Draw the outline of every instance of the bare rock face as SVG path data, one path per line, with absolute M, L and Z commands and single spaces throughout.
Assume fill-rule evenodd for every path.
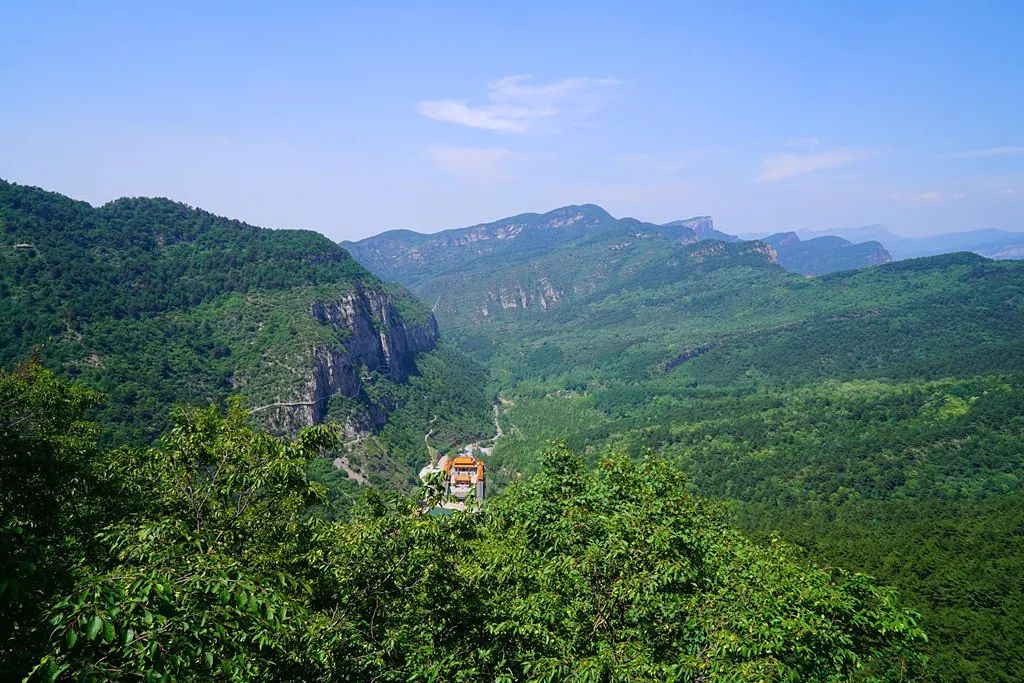
M 275 431 L 292 432 L 299 428 L 323 422 L 327 416 L 328 398 L 342 396 L 359 401 L 365 409 L 361 417 L 344 426 L 348 437 L 379 427 L 386 420 L 388 407 L 375 404 L 367 399 L 364 385 L 373 371 L 395 382 L 401 382 L 415 370 L 415 355 L 434 349 L 438 339 L 437 323 L 431 314 L 423 324 L 412 324 L 402 319 L 390 297 L 383 292 L 358 288 L 334 301 L 320 300 L 311 303 L 310 314 L 324 324 L 329 325 L 345 339 L 341 347 L 313 347 L 309 378 L 300 394 L 273 415 L 270 422 Z
M 881 243 L 873 242 L 877 246 L 866 258 L 869 265 L 882 265 L 892 261 L 892 257 L 888 250 L 883 247 Z
M 777 250 L 770 245 L 758 242 L 751 249 L 752 252 L 763 255 L 769 263 L 779 264 L 779 256 Z
M 677 225 L 694 230 L 698 239 L 706 239 L 713 236 L 715 232 L 712 216 L 699 216 L 688 219 L 673 222 L 669 225 Z

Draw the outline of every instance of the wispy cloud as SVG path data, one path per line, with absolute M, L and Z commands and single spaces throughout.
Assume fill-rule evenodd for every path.
M 981 158 L 994 157 L 1017 156 L 1024 155 L 1024 146 L 1002 146 L 998 147 L 972 150 L 952 155 L 956 158 Z
M 618 82 L 612 78 L 573 78 L 544 83 L 536 83 L 528 76 L 516 75 L 502 78 L 488 84 L 488 104 L 471 105 L 465 100 L 446 99 L 420 101 L 419 112 L 427 118 L 469 127 L 499 132 L 524 134 L 535 128 L 538 122 L 564 114 L 585 115 L 601 105 L 601 91 Z
M 757 178 L 758 182 L 772 182 L 824 170 L 843 166 L 876 156 L 878 152 L 874 149 L 858 148 L 842 148 L 826 151 L 800 154 L 790 153 L 783 153 L 770 156 L 763 160 L 761 172 Z
M 913 194 L 896 194 L 891 197 L 896 200 L 922 204 L 932 204 L 963 199 L 967 196 L 964 192 L 927 191 Z
M 510 178 L 515 164 L 522 159 L 522 155 L 500 147 L 438 146 L 429 150 L 428 157 L 438 168 L 461 180 L 477 183 L 499 182 Z
M 1003 197 L 1001 198 L 1012 197 L 1017 194 L 1017 190 L 1013 188 L 1005 188 L 991 192 L 991 195 L 995 197 Z

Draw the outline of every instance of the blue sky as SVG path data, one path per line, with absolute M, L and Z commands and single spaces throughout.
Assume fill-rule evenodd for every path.
M 574 203 L 597 202 L 614 214 L 659 221 L 711 213 L 722 230 L 749 233 L 883 223 L 898 233 L 918 234 L 986 227 L 1024 230 L 1024 2 L 538 3 L 142 3 L 13 1 L 5 4 L 0 51 L 0 178 L 41 186 L 98 204 L 123 195 L 166 196 L 260 225 L 315 229 L 337 239 L 360 238 L 392 227 L 431 231 Z

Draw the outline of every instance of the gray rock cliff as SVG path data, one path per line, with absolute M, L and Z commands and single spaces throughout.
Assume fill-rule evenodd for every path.
M 415 361 L 417 354 L 433 350 L 438 340 L 437 323 L 431 314 L 424 322 L 412 323 L 403 319 L 388 293 L 360 288 L 335 300 L 317 300 L 311 304 L 309 313 L 323 324 L 331 326 L 343 341 L 339 346 L 316 346 L 312 350 L 308 379 L 299 394 L 268 415 L 269 424 L 275 431 L 292 432 L 299 428 L 323 422 L 326 418 L 329 399 L 337 396 L 355 400 L 364 405 L 360 417 L 349 421 L 344 427 L 349 437 L 382 425 L 387 416 L 388 408 L 368 400 L 365 389 L 371 373 L 377 373 L 394 382 L 404 381 L 416 368 Z

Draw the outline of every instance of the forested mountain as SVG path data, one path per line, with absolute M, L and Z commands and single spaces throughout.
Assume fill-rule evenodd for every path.
M 509 263 L 543 253 L 548 248 L 616 228 L 618 221 L 598 206 L 591 205 L 565 207 L 543 214 L 523 214 L 497 221 L 465 228 L 448 230 L 433 234 L 423 234 L 405 230 L 390 231 L 356 242 L 341 243 L 360 261 L 385 280 L 408 284 L 442 273 L 456 271 L 477 260 L 487 258 L 493 263 Z M 695 240 L 694 232 L 688 229 L 685 234 Z
M 434 235 L 390 233 L 351 246 L 378 275 L 408 283 L 424 301 L 366 271 L 342 248 L 313 232 L 263 230 L 163 199 L 125 199 L 97 208 L 37 189 L 0 182 L 0 364 L 0 543 L 3 676 L 149 680 L 698 680 L 1014 680 L 1024 661 L 1016 629 L 1024 614 L 1024 264 L 959 253 L 806 277 L 782 266 L 789 257 L 822 272 L 849 250 L 851 267 L 875 252 L 843 241 L 741 241 L 719 232 L 707 216 L 657 226 L 582 205 Z M 416 500 L 402 497 L 431 446 L 445 448 L 488 435 L 494 398 L 500 437 L 487 457 L 489 495 L 482 514 L 427 515 Z
M 1024 259 L 1024 233 L 993 229 L 971 230 L 961 232 L 912 237 L 895 234 L 880 224 L 867 226 L 826 231 L 805 232 L 804 237 L 841 236 L 850 240 L 878 241 L 885 245 L 893 258 L 899 260 L 962 251 L 967 251 L 995 259 Z
M 767 236 L 761 240 L 775 248 L 779 256 L 779 263 L 789 271 L 811 275 L 861 268 L 867 265 L 881 265 L 892 260 L 890 255 L 879 241 L 867 241 L 855 244 L 841 237 L 829 236 L 818 237 L 803 241 L 794 231 Z
M 591 205 L 565 207 L 543 214 L 524 214 L 489 223 L 430 234 L 422 234 L 407 230 L 390 231 L 355 242 L 342 242 L 358 261 L 385 280 L 398 282 L 423 292 L 433 280 L 445 276 L 449 280 L 463 278 L 466 272 L 502 271 L 509 275 L 518 266 L 530 270 L 535 259 L 550 260 L 550 254 L 557 249 L 563 254 L 588 251 L 596 240 L 631 240 L 639 235 L 685 244 L 706 240 L 737 242 L 739 238 L 715 229 L 711 216 L 700 216 L 659 225 L 630 218 L 616 219 L 599 207 Z M 875 265 L 889 260 L 884 250 L 874 243 L 851 245 L 844 240 L 820 240 L 808 245 L 797 240 L 777 240 L 781 265 L 795 272 L 814 274 Z M 546 288 L 541 280 L 529 284 L 518 282 L 521 289 Z M 594 260 L 594 256 L 584 253 L 583 258 Z
M 758 242 L 694 242 L 679 238 L 674 234 L 679 228 L 654 227 L 636 223 L 633 231 L 601 234 L 554 248 L 530 260 L 495 268 L 488 262 L 476 263 L 459 271 L 424 280 L 414 287 L 417 294 L 432 307 L 439 320 L 461 326 L 469 322 L 482 323 L 508 319 L 523 319 L 552 314 L 562 307 L 631 289 L 656 286 L 673 281 L 694 264 L 710 269 L 724 261 L 733 264 L 748 262 L 771 267 L 778 258 L 772 247 Z
M 1019 534 L 1024 511 L 1024 263 L 990 261 L 972 254 L 954 254 L 808 278 L 786 272 L 773 249 L 765 243 L 677 240 L 669 231 L 696 227 L 633 225 L 631 233 L 604 232 L 548 249 L 538 256 L 501 266 L 483 257 L 454 272 L 442 266 L 433 278 L 420 273 L 414 287 L 435 309 L 443 331 L 490 369 L 492 390 L 502 396 L 504 437 L 489 462 L 501 482 L 511 482 L 539 471 L 536 454 L 549 439 L 564 438 L 594 462 L 607 444 L 636 456 L 653 452 L 684 468 L 696 492 L 729 501 L 736 519 L 754 533 L 778 534 L 806 545 L 815 557 L 870 571 L 897 585 L 911 605 L 924 612 L 933 677 L 945 680 L 1013 680 L 1024 662 L 1013 624 L 1024 618 L 1024 587 L 1019 570 L 1024 560 Z
M 15 681 L 28 671 L 30 680 L 314 681 L 729 680 L 905 680 L 921 674 L 923 633 L 893 594 L 862 575 L 810 566 L 782 542 L 755 544 L 727 526 L 717 505 L 690 495 L 677 468 L 655 458 L 637 462 L 611 452 L 590 472 L 565 446 L 547 450 L 537 476 L 492 500 L 482 514 L 421 515 L 418 502 L 379 494 L 367 496 L 346 521 L 331 521 L 315 513 L 324 488 L 303 477 L 308 463 L 337 441 L 337 430 L 324 426 L 304 429 L 291 441 L 254 431 L 237 402 L 223 415 L 213 408 L 177 412 L 173 429 L 150 449 L 99 450 L 81 410 L 96 397 L 30 365 L 11 375 L 0 371 L 0 605 L 0 676 Z
M 316 232 L 257 228 L 164 199 L 120 199 L 98 208 L 35 188 L 0 181 L 0 366 L 11 368 L 33 355 L 65 376 L 106 394 L 95 415 L 105 426 L 108 443 L 147 443 L 166 428 L 171 405 L 221 403 L 229 393 L 241 395 L 259 423 L 280 433 L 329 420 L 341 423 L 351 439 L 381 430 L 389 414 L 398 410 L 397 422 L 407 419 L 407 379 L 416 373 L 419 355 L 434 351 L 438 340 L 434 317 L 405 290 L 383 284 L 334 243 Z M 483 393 L 465 399 L 472 420 L 453 419 L 450 435 L 440 429 L 438 438 L 464 439 L 489 425 Z M 412 465 L 378 457 L 367 460 L 365 476 L 411 482 Z M 445 348 L 427 363 L 435 379 L 475 371 Z M 396 450 L 367 443 L 379 455 Z

